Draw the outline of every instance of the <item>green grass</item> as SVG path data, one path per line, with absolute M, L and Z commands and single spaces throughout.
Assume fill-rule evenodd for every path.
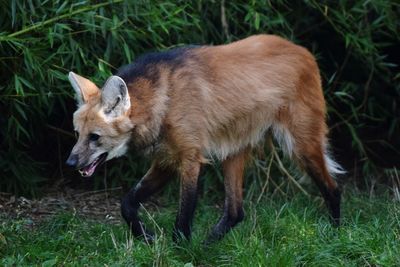
M 143 241 L 129 237 L 124 224 L 112 225 L 69 214 L 59 214 L 49 219 L 33 229 L 26 229 L 27 220 L 3 220 L 0 227 L 0 265 L 9 266 L 31 265 L 52 266 L 88 265 L 93 266 L 130 266 L 134 265 L 179 266 L 299 266 L 400 266 L 400 210 L 399 203 L 394 202 L 388 197 L 368 197 L 364 195 L 347 193 L 344 198 L 343 207 L 344 223 L 340 229 L 332 228 L 328 221 L 325 208 L 322 204 L 320 198 L 309 198 L 299 195 L 287 200 L 279 196 L 272 198 L 264 197 L 257 205 L 253 202 L 246 201 L 246 219 L 223 240 L 208 247 L 203 247 L 202 242 L 211 226 L 218 219 L 219 211 L 212 202 L 205 197 L 200 199 L 195 221 L 192 241 L 174 245 L 171 240 L 171 229 L 174 219 L 176 203 L 170 203 L 165 207 L 151 210 L 152 218 L 143 210 L 142 215 L 157 232 L 158 238 L 151 246 Z

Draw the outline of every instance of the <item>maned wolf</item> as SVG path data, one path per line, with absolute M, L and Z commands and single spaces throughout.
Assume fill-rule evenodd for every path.
M 91 176 L 97 166 L 105 161 L 125 154 L 130 144 L 134 147 L 151 153 L 153 160 L 151 168 L 141 180 L 122 200 L 122 215 L 135 236 L 153 237 L 137 215 L 140 204 L 162 188 L 175 176 L 180 177 L 180 204 L 174 228 L 174 241 L 181 235 L 189 239 L 196 201 L 198 178 L 201 165 L 213 158 L 221 161 L 224 176 L 225 202 L 223 215 L 211 231 L 208 240 L 212 241 L 220 238 L 243 219 L 242 196 L 243 174 L 246 160 L 252 148 L 264 140 L 266 134 L 271 133 L 282 148 L 315 182 L 325 200 L 334 224 L 340 225 L 340 190 L 332 175 L 343 171 L 329 156 L 325 115 L 326 111 L 318 66 L 313 56 L 304 48 L 274 35 L 256 35 L 227 45 L 188 47 L 144 55 L 131 64 L 123 67 L 106 81 L 101 90 L 87 79 L 70 71 L 69 79 L 76 92 L 78 108 L 73 117 L 74 125 L 79 137 L 66 163 L 79 170 L 83 176 Z

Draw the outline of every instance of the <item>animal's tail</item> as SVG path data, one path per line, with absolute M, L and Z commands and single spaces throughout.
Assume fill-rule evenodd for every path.
M 325 163 L 327 168 L 330 175 L 334 177 L 338 175 L 345 174 L 346 172 L 341 165 L 336 162 L 333 158 L 328 148 L 327 144 L 325 147 L 324 156 Z

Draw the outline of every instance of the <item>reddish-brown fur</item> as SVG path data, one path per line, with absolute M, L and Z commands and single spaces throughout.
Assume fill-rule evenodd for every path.
M 210 240 L 218 239 L 243 218 L 242 201 L 242 189 L 244 165 L 249 151 L 263 140 L 266 134 L 271 133 L 282 146 L 284 151 L 291 157 L 313 178 L 323 194 L 335 223 L 339 223 L 340 209 L 340 195 L 337 184 L 330 174 L 341 172 L 337 164 L 329 158 L 327 147 L 325 115 L 326 111 L 318 66 L 313 56 L 305 49 L 279 37 L 270 35 L 257 35 L 227 45 L 202 47 L 190 49 L 177 64 L 163 61 L 151 64 L 152 71 L 157 73 L 156 77 L 145 75 L 129 80 L 129 73 L 122 77 L 126 80 L 130 98 L 130 109 L 116 119 L 106 121 L 103 116 L 98 116 L 102 109 L 98 100 L 86 102 L 90 107 L 85 109 L 86 118 L 91 116 L 86 113 L 94 113 L 98 119 L 90 123 L 112 132 L 117 136 L 131 135 L 130 139 L 138 147 L 152 149 L 154 162 L 151 170 L 123 201 L 122 213 L 136 235 L 144 235 L 148 236 L 137 216 L 138 203 L 144 201 L 143 194 L 151 194 L 160 189 L 165 182 L 155 181 L 163 178 L 160 169 L 166 172 L 169 180 L 171 173 L 177 173 L 181 180 L 181 202 L 175 226 L 175 238 L 181 233 L 188 238 L 196 200 L 197 182 L 200 166 L 213 158 L 221 160 L 225 179 L 226 200 L 224 214 L 211 232 Z M 77 128 L 93 129 L 85 120 L 77 118 L 75 124 Z M 100 92 L 94 99 L 100 99 Z

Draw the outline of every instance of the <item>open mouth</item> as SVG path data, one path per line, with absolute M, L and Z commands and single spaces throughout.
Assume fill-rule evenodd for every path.
M 105 152 L 95 159 L 93 162 L 86 166 L 78 170 L 82 177 L 90 177 L 94 172 L 97 166 L 98 166 L 104 162 L 105 162 L 108 153 L 106 152 Z

